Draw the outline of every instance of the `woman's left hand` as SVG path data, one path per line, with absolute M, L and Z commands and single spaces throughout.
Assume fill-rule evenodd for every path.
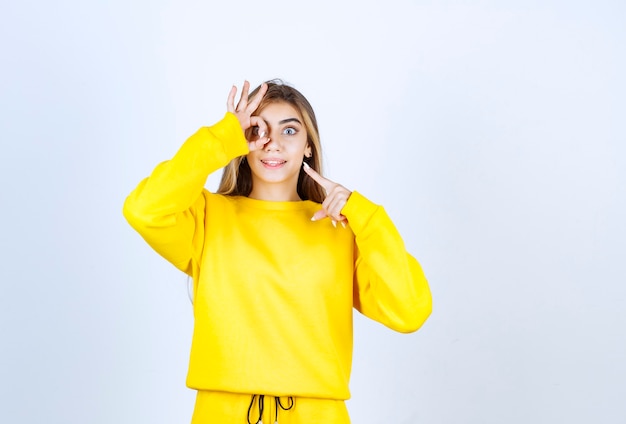
M 351 191 L 340 185 L 322 176 L 308 165 L 304 161 L 303 166 L 304 171 L 326 191 L 326 197 L 322 205 L 322 209 L 316 212 L 311 219 L 313 221 L 319 220 L 327 217 L 331 218 L 334 227 L 338 221 L 345 227 L 347 222 L 347 219 L 341 212 L 351 194 Z

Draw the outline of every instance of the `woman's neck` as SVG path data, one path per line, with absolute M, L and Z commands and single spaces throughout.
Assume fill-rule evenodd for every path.
M 295 188 L 291 189 L 287 189 L 283 184 L 254 184 L 251 192 L 248 197 L 256 200 L 275 201 L 299 201 L 301 200 Z

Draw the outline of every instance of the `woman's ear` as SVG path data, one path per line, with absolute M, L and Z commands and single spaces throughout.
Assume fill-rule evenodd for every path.
M 312 155 L 312 150 L 310 146 L 307 146 L 305 149 L 304 156 L 308 158 L 310 158 Z

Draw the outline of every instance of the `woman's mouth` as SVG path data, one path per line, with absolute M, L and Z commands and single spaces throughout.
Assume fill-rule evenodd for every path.
M 277 159 L 264 159 L 260 162 L 267 168 L 274 169 L 279 168 L 287 162 L 285 160 Z

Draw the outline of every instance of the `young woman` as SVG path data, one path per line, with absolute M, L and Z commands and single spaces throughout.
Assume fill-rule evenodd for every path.
M 406 251 L 402 239 L 382 207 L 321 176 L 321 149 L 316 119 L 310 104 L 299 91 L 279 81 L 268 81 L 249 94 L 249 83 L 244 83 L 240 100 L 235 107 L 236 87 L 232 88 L 228 97 L 226 116 L 213 126 L 202 128 L 187 140 L 172 159 L 157 166 L 126 199 L 123 212 L 128 221 L 159 254 L 193 278 L 194 326 L 187 385 L 198 391 L 192 423 L 350 423 L 344 400 L 348 399 L 352 354 L 352 308 L 399 332 L 415 332 L 431 313 L 431 293 L 419 263 Z M 217 194 L 204 189 L 208 175 L 225 166 Z

